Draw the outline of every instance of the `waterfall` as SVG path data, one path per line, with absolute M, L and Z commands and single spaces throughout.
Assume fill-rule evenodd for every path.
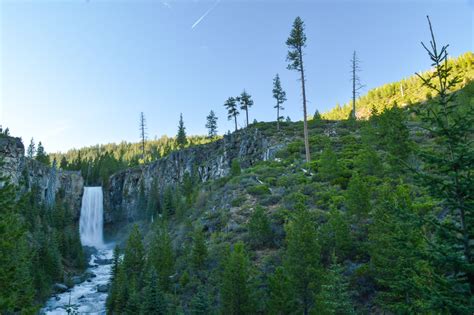
M 103 196 L 102 187 L 84 187 L 84 191 L 80 216 L 80 222 L 79 226 L 80 230 L 80 236 L 82 245 L 87 246 L 92 246 L 98 248 L 103 247 Z

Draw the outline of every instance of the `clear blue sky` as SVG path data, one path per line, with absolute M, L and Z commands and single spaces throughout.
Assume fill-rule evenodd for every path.
M 0 0 L 0 87 L 0 123 L 28 142 L 31 137 L 42 141 L 48 152 L 101 143 L 138 140 L 139 113 L 143 111 L 147 117 L 149 138 L 165 134 L 175 135 L 180 111 L 183 115 L 188 134 L 205 134 L 205 117 L 212 108 L 219 116 L 219 133 L 232 129 L 232 122 L 228 122 L 223 104 L 227 97 L 238 95 L 244 88 L 253 95 L 255 104 L 250 113 L 251 120 L 274 120 L 272 80 L 276 73 L 280 74 L 288 99 L 284 113 L 294 120 L 302 119 L 301 99 L 297 74 L 286 69 L 286 41 L 294 18 L 300 15 L 306 23 L 307 45 L 305 60 L 310 114 L 317 108 L 321 113 L 350 99 L 349 60 L 354 49 L 360 54 L 363 71 L 360 76 L 368 89 L 403 78 L 430 66 L 419 41 L 429 39 L 425 15 L 431 16 L 439 43 L 449 43 L 452 57 L 473 49 L 473 0 L 374 1 L 266 1 L 134 0 L 124 1 L 106 0 L 10 1 Z M 241 114 L 239 124 L 245 123 Z

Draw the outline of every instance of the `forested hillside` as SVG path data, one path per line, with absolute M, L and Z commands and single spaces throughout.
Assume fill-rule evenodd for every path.
M 54 153 L 49 155 L 51 161 L 55 159 L 58 163 L 59 167 L 66 170 L 76 170 L 81 172 L 87 185 L 95 185 L 106 184 L 109 176 L 118 171 L 126 168 L 136 166 L 140 164 L 152 161 L 165 156 L 181 147 L 178 143 L 176 137 L 172 137 L 162 136 L 160 139 L 148 140 L 145 143 L 145 154 L 143 157 L 141 143 L 122 142 L 118 144 L 113 143 L 82 148 L 71 150 L 65 153 Z M 186 137 L 187 143 L 184 147 L 207 143 L 219 137 L 193 136 Z
M 458 84 L 442 65 L 436 74 L 446 75 L 438 96 L 424 103 L 405 108 L 399 107 L 385 108 L 365 121 L 331 121 L 315 119 L 308 123 L 312 162 L 304 163 L 305 152 L 302 131 L 303 123 L 279 123 L 260 123 L 250 126 L 248 132 L 255 128 L 265 134 L 294 140 L 271 161 L 264 161 L 243 170 L 235 159 L 230 176 L 202 184 L 190 173 L 180 185 L 143 195 L 137 205 L 147 218 L 134 224 L 125 246 L 116 248 L 112 285 L 107 304 L 109 312 L 115 314 L 347 314 L 361 313 L 426 314 L 471 314 L 473 310 L 472 240 L 473 236 L 473 164 L 474 85 L 471 81 L 457 93 L 447 93 L 447 88 Z M 437 84 L 436 76 L 425 84 Z
M 431 89 L 423 85 L 421 81 L 415 74 L 399 81 L 383 85 L 370 90 L 364 95 L 360 97 L 356 100 L 356 114 L 358 118 L 365 119 L 369 117 L 373 110 L 380 112 L 386 108 L 390 108 L 394 106 L 409 106 L 435 97 L 437 93 Z M 474 53 L 468 52 L 456 58 L 449 59 L 448 64 L 452 69 L 452 76 L 458 76 L 463 79 L 452 87 L 453 92 L 465 86 L 474 79 Z M 322 114 L 322 118 L 333 120 L 349 119 L 352 109 L 352 104 L 349 102 L 342 106 L 338 105 L 326 113 Z M 430 70 L 421 74 L 426 77 L 430 74 Z
M 86 261 L 79 237 L 78 223 L 74 218 L 73 209 L 67 203 L 64 197 L 64 191 L 59 191 L 53 203 L 49 204 L 41 201 L 45 199 L 35 183 L 30 188 L 23 178 L 28 176 L 29 171 L 26 167 L 19 185 L 11 185 L 10 178 L 0 175 L 0 314 L 33 314 L 37 313 L 46 299 L 54 292 L 66 290 L 73 285 L 72 278 L 82 272 L 86 266 Z M 46 165 L 38 165 L 39 168 L 48 168 Z M 0 133 L 0 138 L 7 136 Z M 0 163 L 4 163 L 2 155 Z

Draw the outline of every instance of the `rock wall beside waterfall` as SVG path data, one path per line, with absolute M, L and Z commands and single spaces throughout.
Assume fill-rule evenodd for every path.
M 208 144 L 196 146 L 173 152 L 167 156 L 145 165 L 121 171 L 111 176 L 108 185 L 104 188 L 105 222 L 109 224 L 123 220 L 131 221 L 138 217 L 137 208 L 141 186 L 143 185 L 145 193 L 149 191 L 154 183 L 161 190 L 170 185 L 174 185 L 181 182 L 185 173 L 194 174 L 199 181 L 203 182 L 223 177 L 229 173 L 232 160 L 238 158 L 243 169 L 259 161 L 272 159 L 277 151 L 284 145 L 281 141 L 277 142 L 270 137 L 266 137 L 256 128 L 249 128 L 225 136 L 221 139 Z
M 9 178 L 9 181 L 19 188 L 20 193 L 24 193 L 31 190 L 35 185 L 39 190 L 39 196 L 42 202 L 49 203 L 54 202 L 54 198 L 58 193 L 66 201 L 73 211 L 76 219 L 79 218 L 84 182 L 80 172 L 56 170 L 35 160 L 25 157 L 25 148 L 20 138 L 8 137 L 2 136 L 0 139 L 0 161 L 3 161 L 0 165 L 0 175 Z

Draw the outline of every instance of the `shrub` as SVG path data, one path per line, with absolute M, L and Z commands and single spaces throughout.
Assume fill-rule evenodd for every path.
M 261 196 L 271 194 L 271 192 L 269 188 L 265 185 L 254 185 L 256 186 L 251 186 L 247 188 L 247 192 L 252 195 L 257 196 Z

